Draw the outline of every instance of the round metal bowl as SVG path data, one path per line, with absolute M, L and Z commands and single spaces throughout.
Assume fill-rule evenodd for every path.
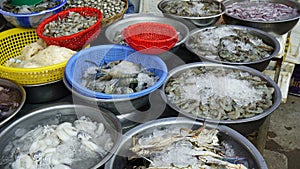
M 170 25 L 174 27 L 179 34 L 178 42 L 175 44 L 173 48 L 179 47 L 187 38 L 189 34 L 189 30 L 188 27 L 184 24 L 176 20 L 160 16 L 156 16 L 151 14 L 141 14 L 137 15 L 130 15 L 125 18 L 114 23 L 107 27 L 105 34 L 106 37 L 109 41 L 110 42 L 114 44 L 119 43 L 118 41 L 114 40 L 116 35 L 118 34 L 122 37 L 122 31 L 130 25 L 143 22 L 156 22 Z M 124 38 L 120 38 L 120 40 L 122 39 Z
M 221 5 L 222 12 L 218 14 L 210 16 L 204 17 L 199 17 L 181 16 L 173 14 L 170 14 L 163 10 L 163 9 L 167 4 L 169 1 L 173 1 L 171 0 L 163 0 L 158 3 L 158 8 L 166 17 L 177 18 L 186 19 L 190 21 L 197 26 L 201 27 L 208 26 L 215 24 L 225 12 L 225 7 L 223 3 L 217 0 L 211 0 L 213 1 L 207 0 L 195 0 L 193 1 L 209 2 L 213 2 L 218 4 Z
M 262 71 L 266 69 L 268 65 L 272 58 L 276 56 L 279 52 L 280 50 L 280 45 L 277 39 L 272 35 L 266 32 L 262 31 L 261 30 L 249 27 L 236 25 L 221 25 L 219 26 L 213 26 L 205 28 L 200 29 L 196 29 L 190 32 L 190 34 L 188 38 L 185 43 L 186 48 L 190 51 L 197 55 L 202 61 L 224 64 L 236 66 L 246 66 L 251 67 L 260 71 Z M 191 37 L 195 36 L 208 29 L 222 28 L 223 27 L 229 27 L 233 29 L 244 30 L 253 35 L 263 40 L 263 42 L 273 47 L 274 49 L 273 53 L 268 57 L 255 61 L 251 62 L 234 62 L 224 61 L 218 60 L 218 58 L 214 59 L 199 55 L 196 50 L 194 50 L 191 46 Z
M 212 123 L 216 124 L 225 125 L 230 127 L 236 130 L 241 133 L 246 135 L 258 130 L 258 129 L 262 124 L 268 115 L 275 111 L 279 106 L 281 102 L 281 98 L 282 98 L 280 89 L 275 82 L 266 75 L 254 69 L 244 66 L 237 66 L 225 65 L 210 63 L 204 63 L 201 62 L 197 63 L 192 63 L 180 66 L 173 69 L 169 73 L 169 75 L 163 86 L 162 90 L 161 95 L 169 107 L 170 106 L 173 110 L 184 116 L 195 120 L 204 121 L 208 123 Z M 267 82 L 267 87 L 274 87 L 274 92 L 272 98 L 273 105 L 262 113 L 248 118 L 232 120 L 210 119 L 202 117 L 199 117 L 188 112 L 184 111 L 167 99 L 167 97 L 165 93 L 165 89 L 166 85 L 171 77 L 175 77 L 188 69 L 193 68 L 198 67 L 216 67 L 227 69 L 233 69 L 243 71 L 259 77 L 263 80 Z M 240 89 L 235 89 L 238 90 Z
M 100 99 L 88 97 L 83 95 L 78 92 L 67 82 L 64 77 L 63 83 L 64 82 L 68 90 L 72 92 L 72 100 L 74 104 L 78 104 L 90 106 L 94 107 L 98 107 L 102 109 L 108 110 L 116 115 L 116 117 L 121 121 L 123 131 L 126 131 L 139 124 L 148 121 L 158 118 L 162 113 L 165 109 L 166 105 L 160 95 L 159 89 L 145 96 L 136 98 L 132 98 L 110 99 Z
M 60 81 L 56 81 L 42 84 L 30 85 L 23 85 L 24 88 L 27 94 L 26 104 L 27 103 L 43 103 L 53 101 L 61 98 L 69 94 L 71 94 L 70 93 L 65 86 L 62 80 L 58 80 Z
M 33 129 L 39 125 L 47 125 L 56 124 L 58 120 L 59 123 L 68 122 L 73 122 L 80 117 L 83 116 L 89 117 L 93 121 L 95 121 L 103 123 L 107 131 L 111 134 L 114 144 L 112 148 L 109 153 L 108 153 L 91 168 L 96 169 L 101 166 L 102 166 L 109 160 L 116 150 L 120 142 L 122 133 L 121 129 L 121 125 L 117 118 L 112 114 L 108 112 L 101 111 L 97 109 L 91 107 L 80 105 L 63 104 L 61 105 L 54 105 L 42 108 L 38 110 L 31 112 L 17 120 L 11 124 L 0 133 L 0 141 L 1 145 L 6 145 L 14 139 L 21 136 L 16 136 L 22 129 L 22 132 L 27 132 Z M 2 157 L 5 146 L 1 146 L 0 151 Z
M 288 32 L 296 25 L 298 21 L 300 16 L 289 19 L 278 21 L 271 22 L 256 21 L 252 21 L 243 19 L 236 17 L 234 17 L 226 13 L 226 9 L 225 12 L 223 16 L 224 22 L 227 24 L 232 24 L 248 26 L 260 29 L 265 31 L 268 32 L 277 34 L 282 35 Z M 258 2 L 266 2 L 279 3 L 287 5 L 295 8 L 298 9 L 298 10 L 300 14 L 300 3 L 296 1 L 288 0 L 264 0 Z M 226 7 L 236 2 L 241 2 L 241 0 L 226 0 L 222 2 Z
M 4 118 L 4 119 L 0 121 L 0 127 L 7 123 L 10 119 L 11 119 L 20 111 L 24 104 L 26 99 L 26 93 L 23 87 L 23 86 L 12 81 L 7 79 L 0 78 L 0 86 L 9 87 L 7 88 L 13 89 L 17 91 L 18 91 L 19 95 L 19 106 L 14 110 L 13 111 L 9 116 Z
M 119 147 L 116 152 L 112 157 L 105 165 L 105 169 L 116 169 L 114 168 L 122 169 L 129 168 L 133 165 L 128 161 L 128 157 L 132 156 L 133 154 L 129 149 L 132 145 L 132 137 L 138 134 L 142 136 L 144 135 L 146 136 L 153 132 L 154 129 L 159 128 L 167 128 L 173 126 L 187 128 L 197 129 L 201 126 L 203 126 L 203 123 L 194 121 L 184 118 L 177 118 L 173 117 L 171 118 L 167 118 L 151 121 L 140 125 L 132 129 L 125 133 Z M 225 143 L 229 145 L 232 149 L 235 155 L 241 157 L 245 157 L 248 163 L 248 168 L 264 169 L 268 168 L 265 161 L 262 156 L 252 143 L 243 136 L 237 132 L 230 128 L 222 125 L 217 126 L 209 124 L 206 124 L 206 128 L 213 129 L 217 128 L 219 130 L 218 137 L 220 141 Z

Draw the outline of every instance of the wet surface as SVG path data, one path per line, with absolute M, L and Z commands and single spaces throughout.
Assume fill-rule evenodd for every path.
M 271 114 L 270 123 L 267 140 L 264 152 L 264 157 L 268 165 L 269 169 L 300 169 L 300 163 L 299 159 L 300 155 L 300 131 L 299 133 L 300 127 L 299 119 L 300 111 L 300 97 L 289 95 L 286 103 L 282 103 L 278 109 Z

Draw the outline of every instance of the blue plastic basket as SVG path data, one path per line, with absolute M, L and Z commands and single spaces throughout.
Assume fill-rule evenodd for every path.
M 70 58 L 66 65 L 65 72 L 65 78 L 76 91 L 83 95 L 94 98 L 107 99 L 130 98 L 130 99 L 144 96 L 156 90 L 163 84 L 167 77 L 167 67 L 163 60 L 157 56 L 144 54 L 136 51 L 130 47 L 126 46 L 116 45 L 101 45 L 84 49 L 78 52 Z M 129 94 L 108 94 L 94 91 L 87 88 L 81 85 L 82 79 L 81 79 L 85 71 L 90 67 L 96 65 L 87 61 L 91 61 L 98 64 L 99 66 L 116 60 L 126 60 L 134 63 L 141 64 L 145 68 L 154 73 L 159 77 L 159 80 L 152 86 L 148 88 L 141 91 Z
M 0 12 L 6 20 L 12 24 L 13 25 L 17 27 L 32 28 L 36 28 L 42 21 L 51 16 L 63 10 L 63 6 L 67 3 L 67 0 L 52 0 L 60 2 L 60 4 L 52 8 L 47 9 L 39 12 L 27 13 L 13 13 L 6 11 L 5 12 L 2 8 L 2 2 L 1 0 L 0 7 Z

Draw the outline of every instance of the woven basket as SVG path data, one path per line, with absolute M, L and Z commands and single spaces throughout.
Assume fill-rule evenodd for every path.
M 43 67 L 39 68 L 14 68 L 5 66 L 6 62 L 10 59 L 20 55 L 20 51 L 27 45 L 31 43 L 36 42 L 39 38 L 36 33 L 36 29 L 14 28 L 0 33 L 0 77 L 12 80 L 20 84 L 25 85 L 31 85 L 40 84 L 57 81 L 58 80 L 62 80 L 65 67 L 67 61 L 57 64 L 50 66 Z
M 124 15 L 128 8 L 128 0 L 123 0 L 126 4 L 126 5 L 123 11 L 120 13 L 109 18 L 105 18 L 104 20 L 104 17 L 101 24 L 102 26 L 103 27 L 107 26 L 123 18 Z

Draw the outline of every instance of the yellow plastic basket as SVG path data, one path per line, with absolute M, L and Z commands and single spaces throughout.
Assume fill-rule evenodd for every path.
M 67 61 L 57 64 L 50 66 L 43 67 L 39 68 L 14 68 L 5 66 L 5 64 L 9 59 L 20 55 L 21 50 L 28 44 L 35 42 L 39 39 L 36 33 L 36 29 L 14 28 L 0 33 L 0 77 L 12 80 L 20 84 L 25 85 L 30 85 L 41 84 L 55 81 L 62 80 L 64 71 Z

